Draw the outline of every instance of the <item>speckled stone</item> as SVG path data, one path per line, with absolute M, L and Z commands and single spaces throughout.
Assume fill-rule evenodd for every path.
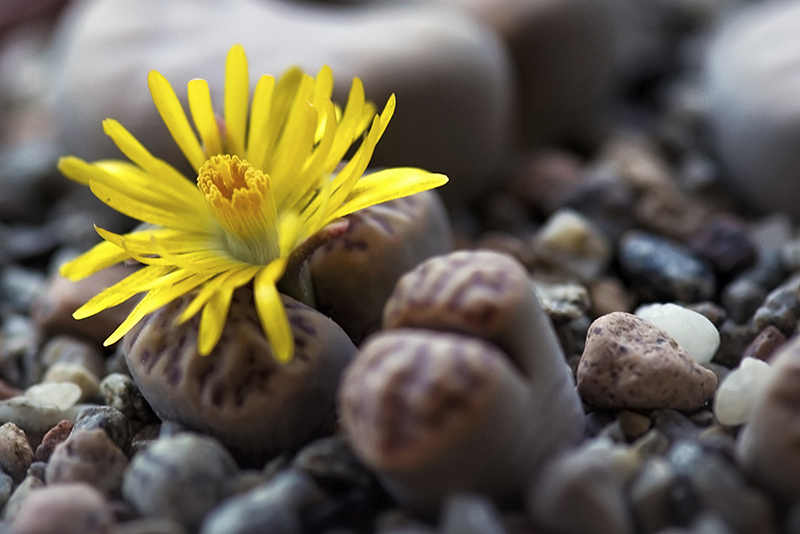
M 790 335 L 796 327 L 800 316 L 800 277 L 795 278 L 781 285 L 769 293 L 764 301 L 753 315 L 753 323 L 757 331 L 763 330 L 766 326 L 771 325 L 775 326 L 785 334 Z
M 228 452 L 213 438 L 185 433 L 169 438 L 161 438 L 135 456 L 125 473 L 123 484 L 123 495 L 144 516 L 172 518 L 193 531 L 198 529 L 207 513 L 228 496 L 228 484 L 238 470 L 235 462 Z
M 103 430 L 114 444 L 123 451 L 127 451 L 129 449 L 132 437 L 132 430 L 129 422 L 125 416 L 117 410 L 108 406 L 93 405 L 86 407 L 80 411 L 74 423 L 74 432 L 81 430 L 90 430 L 99 429 Z
M 663 331 L 636 316 L 622 312 L 615 312 L 599 318 L 590 326 L 585 349 L 578 368 L 577 376 L 578 390 L 584 401 L 601 408 L 635 409 L 640 408 L 669 408 L 681 410 L 691 410 L 699 408 L 713 393 L 717 385 L 716 377 L 712 372 L 699 366 Z
M 632 231 L 625 234 L 619 244 L 619 261 L 622 269 L 645 299 L 651 301 L 676 301 L 689 303 L 711 299 L 716 291 L 716 280 L 714 275 L 705 263 L 698 259 L 684 246 L 657 236 L 639 231 Z
M 105 401 L 106 405 L 120 411 L 130 421 L 155 422 L 157 418 L 147 402 L 141 394 L 133 379 L 129 376 L 121 373 L 110 373 L 104 377 L 99 386 L 99 390 Z
M 108 534 L 112 529 L 115 522 L 108 504 L 99 492 L 87 484 L 75 483 L 77 484 L 62 484 L 36 490 L 26 499 L 13 521 L 11 532 L 15 534 Z
M 242 288 L 235 293 L 219 343 L 208 357 L 199 357 L 196 346 L 199 315 L 182 325 L 175 325 L 175 320 L 190 301 L 191 295 L 177 300 L 144 318 L 125 338 L 126 356 L 134 378 L 142 394 L 160 418 L 213 436 L 222 441 L 244 464 L 257 465 L 285 450 L 298 447 L 332 428 L 335 422 L 335 394 L 342 371 L 357 350 L 342 329 L 326 316 L 288 297 L 281 297 L 295 338 L 295 355 L 286 365 L 275 361 L 257 315 L 250 288 Z
M 2 471 L 11 476 L 16 482 L 20 482 L 26 475 L 28 469 L 34 458 L 33 450 L 24 432 L 11 421 L 0 426 L 0 467 Z
M 380 329 L 383 309 L 400 277 L 430 257 L 450 252 L 453 246 L 450 227 L 444 208 L 436 192 L 425 192 L 365 208 L 347 216 L 349 224 L 345 233 L 319 248 L 308 261 L 318 310 L 333 319 L 350 337 L 357 346 L 367 335 Z
M 128 464 L 127 456 L 116 446 L 102 429 L 94 430 L 79 430 L 72 433 L 67 440 L 56 446 L 47 464 L 46 479 L 48 485 L 77 482 L 86 482 L 108 497 L 118 494 L 122 484 L 123 474 Z

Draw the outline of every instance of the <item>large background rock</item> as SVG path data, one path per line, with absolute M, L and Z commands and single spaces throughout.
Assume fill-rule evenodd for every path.
M 507 53 L 493 32 L 463 11 L 439 5 L 324 6 L 267 1 L 233 0 L 226 2 L 183 0 L 89 0 L 76 3 L 66 15 L 55 43 L 57 73 L 55 77 L 64 141 L 70 152 L 85 158 L 117 157 L 117 151 L 103 133 L 100 121 L 111 116 L 130 129 L 148 148 L 171 161 L 184 163 L 150 99 L 146 79 L 151 68 L 163 73 L 185 103 L 186 83 L 196 77 L 208 79 L 215 104 L 221 111 L 225 58 L 231 44 L 243 44 L 250 64 L 251 88 L 262 73 L 278 75 L 295 63 L 314 75 L 323 64 L 331 65 L 336 81 L 334 99 L 344 103 L 353 76 L 363 80 L 368 97 L 382 107 L 392 92 L 397 94 L 398 106 L 394 119 L 376 152 L 373 165 L 414 165 L 450 175 L 452 185 L 442 191 L 445 196 L 463 196 L 482 187 L 504 161 L 509 149 L 512 83 Z

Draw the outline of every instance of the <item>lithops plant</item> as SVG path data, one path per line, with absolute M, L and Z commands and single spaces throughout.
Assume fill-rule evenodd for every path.
M 485 493 L 501 501 L 509 499 L 522 490 L 543 456 L 551 452 L 545 429 L 540 428 L 536 406 L 528 384 L 498 348 L 482 340 L 461 335 L 422 330 L 402 329 L 375 335 L 366 342 L 359 356 L 346 373 L 340 396 L 340 410 L 343 424 L 361 457 L 380 474 L 386 487 L 403 503 L 423 510 L 435 508 L 445 496 L 455 491 L 472 491 Z
M 197 318 L 180 325 L 174 324 L 192 296 L 180 299 L 149 315 L 125 337 L 125 353 L 129 368 L 143 395 L 162 419 L 174 421 L 216 437 L 232 451 L 239 461 L 246 464 L 260 462 L 284 450 L 296 448 L 318 433 L 330 430 L 335 420 L 335 392 L 342 372 L 357 350 L 343 331 L 327 317 L 286 296 L 282 297 L 295 340 L 295 356 L 286 364 L 276 362 L 261 328 L 249 289 L 243 288 L 235 293 L 226 324 L 219 343 L 209 356 L 201 357 L 197 351 Z
M 521 491 L 543 463 L 555 453 L 576 443 L 582 435 L 584 418 L 580 402 L 555 333 L 534 294 L 524 268 L 509 256 L 487 251 L 462 251 L 428 260 L 401 279 L 384 312 L 386 330 L 370 338 L 346 374 L 340 393 L 340 416 L 356 450 L 383 478 L 398 500 L 420 508 L 434 507 L 451 491 L 480 491 L 501 500 Z
M 400 276 L 426 259 L 452 250 L 452 238 L 448 220 L 443 205 L 435 193 L 427 191 L 418 194 L 372 206 L 348 215 L 349 225 L 344 234 L 322 246 L 314 253 L 309 262 L 317 309 L 333 318 L 348 334 L 357 345 L 369 334 L 380 329 L 382 310 Z

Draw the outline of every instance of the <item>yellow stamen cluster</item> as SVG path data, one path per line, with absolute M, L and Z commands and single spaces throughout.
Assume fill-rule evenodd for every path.
M 262 172 L 236 156 L 224 154 L 210 157 L 200 169 L 197 182 L 213 215 L 224 231 L 229 250 L 232 256 L 242 261 L 258 264 L 266 264 L 280 256 L 280 245 L 275 222 L 277 216 L 271 196 L 271 185 L 269 177 Z

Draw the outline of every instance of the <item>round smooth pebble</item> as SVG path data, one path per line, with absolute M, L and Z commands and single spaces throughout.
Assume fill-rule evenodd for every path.
M 181 523 L 193 532 L 198 530 L 206 514 L 228 496 L 227 483 L 238 473 L 238 467 L 228 451 L 213 438 L 187 433 L 159 439 L 146 449 L 136 455 L 126 471 L 123 482 L 123 495 L 141 515 L 173 519 Z
M 75 482 L 86 482 L 107 495 L 113 495 L 119 492 L 122 484 L 124 471 L 128 464 L 127 457 L 110 439 L 104 431 L 100 429 L 94 430 L 80 430 L 74 433 L 64 442 L 55 447 L 46 468 L 46 481 L 48 485 Z
M 102 429 L 115 444 L 123 451 L 127 451 L 130 445 L 132 438 L 132 430 L 130 424 L 124 415 L 116 409 L 106 406 L 92 406 L 86 407 L 80 411 L 75 421 L 74 426 L 75 431 L 82 430 L 87 430 Z
M 24 394 L 27 398 L 38 404 L 46 406 L 52 406 L 60 410 L 65 410 L 74 406 L 83 397 L 83 390 L 77 384 L 70 382 L 47 382 L 34 385 L 27 389 Z
M 696 363 L 703 364 L 711 361 L 720 344 L 720 336 L 718 330 L 711 321 L 700 313 L 672 303 L 659 304 L 655 303 L 639 307 L 635 312 L 635 315 L 650 322 L 670 335 L 686 352 Z
M 62 484 L 35 490 L 26 499 L 13 521 L 11 529 L 12 534 L 106 534 L 110 532 L 114 524 L 112 513 L 102 494 L 87 484 Z
M 586 340 L 586 345 L 577 369 L 577 379 L 578 391 L 585 402 L 599 408 L 616 409 L 643 409 L 664 408 L 688 411 L 698 409 L 716 391 L 717 379 L 713 372 L 700 366 L 664 331 L 642 318 L 623 312 L 613 312 L 597 319 L 590 325 Z
M 82 395 L 78 402 L 83 401 L 97 394 L 99 390 L 99 380 L 97 376 L 82 365 L 77 363 L 61 362 L 55 362 L 48 368 L 41 382 L 52 383 L 72 382 L 81 388 Z
M 720 423 L 727 426 L 736 426 L 747 422 L 751 418 L 754 401 L 761 393 L 771 374 L 772 369 L 766 362 L 750 357 L 744 357 L 738 367 L 725 378 L 720 385 L 715 395 L 714 408 L 714 414 Z

